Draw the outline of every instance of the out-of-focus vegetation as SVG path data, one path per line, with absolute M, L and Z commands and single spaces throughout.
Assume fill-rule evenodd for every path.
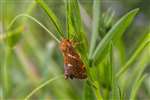
M 0 0 L 0 100 L 12 100 L 10 99 L 18 100 L 27 99 L 36 100 L 45 99 L 49 100 L 53 99 L 60 100 L 92 100 L 96 99 L 101 100 L 132 100 L 136 99 L 141 100 L 148 100 L 150 97 L 150 27 L 150 1 L 148 0 L 81 0 L 16 0 Z M 59 48 L 59 43 L 62 37 L 73 39 L 81 44 L 76 49 L 80 55 L 86 67 L 88 78 L 83 80 L 73 79 L 64 80 L 63 58 Z

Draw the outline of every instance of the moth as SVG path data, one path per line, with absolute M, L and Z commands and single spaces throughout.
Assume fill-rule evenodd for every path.
M 60 44 L 60 49 L 63 55 L 64 59 L 64 71 L 65 79 L 69 79 L 67 78 L 74 79 L 72 78 L 81 79 L 85 79 L 87 77 L 86 72 L 85 66 L 83 62 L 80 57 L 80 56 L 76 51 L 74 47 L 75 44 L 76 43 L 68 39 L 62 39 L 61 43 Z

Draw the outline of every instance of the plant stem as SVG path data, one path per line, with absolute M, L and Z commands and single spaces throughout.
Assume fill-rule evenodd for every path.
M 99 23 L 100 17 L 100 0 L 94 0 L 93 5 L 93 17 L 92 30 L 92 36 L 90 46 L 89 59 L 91 59 L 94 49 L 95 49 L 96 41 L 98 34 Z
M 6 49 L 5 52 L 5 56 L 3 70 L 3 78 L 4 82 L 3 80 L 4 84 L 3 82 L 4 88 L 4 97 L 5 99 L 9 96 L 7 96 L 9 92 L 9 81 L 8 77 L 9 79 L 8 74 L 8 68 L 7 70 L 9 58 L 10 52 L 11 52 L 9 47 L 4 48 Z
M 93 87 L 97 100 L 103 100 L 103 99 L 101 95 L 99 90 L 99 86 L 98 82 L 95 81 L 94 83 L 93 81 L 94 87 Z

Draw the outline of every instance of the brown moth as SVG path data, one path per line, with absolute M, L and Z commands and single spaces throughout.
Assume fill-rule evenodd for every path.
M 64 67 L 65 73 L 64 71 L 65 77 L 65 79 L 71 78 L 70 79 L 76 78 L 77 79 L 85 79 L 87 77 L 85 68 L 84 64 L 79 55 L 75 50 L 76 49 L 72 46 L 75 44 L 74 42 L 69 40 L 70 39 L 62 39 L 61 43 L 60 44 L 60 49 L 63 55 L 64 59 Z

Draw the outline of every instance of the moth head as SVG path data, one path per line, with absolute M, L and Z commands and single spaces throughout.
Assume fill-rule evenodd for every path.
M 65 51 L 66 53 L 71 46 L 72 48 L 72 44 L 71 41 L 67 39 L 63 39 L 60 44 L 60 47 L 61 51 L 65 53 Z

